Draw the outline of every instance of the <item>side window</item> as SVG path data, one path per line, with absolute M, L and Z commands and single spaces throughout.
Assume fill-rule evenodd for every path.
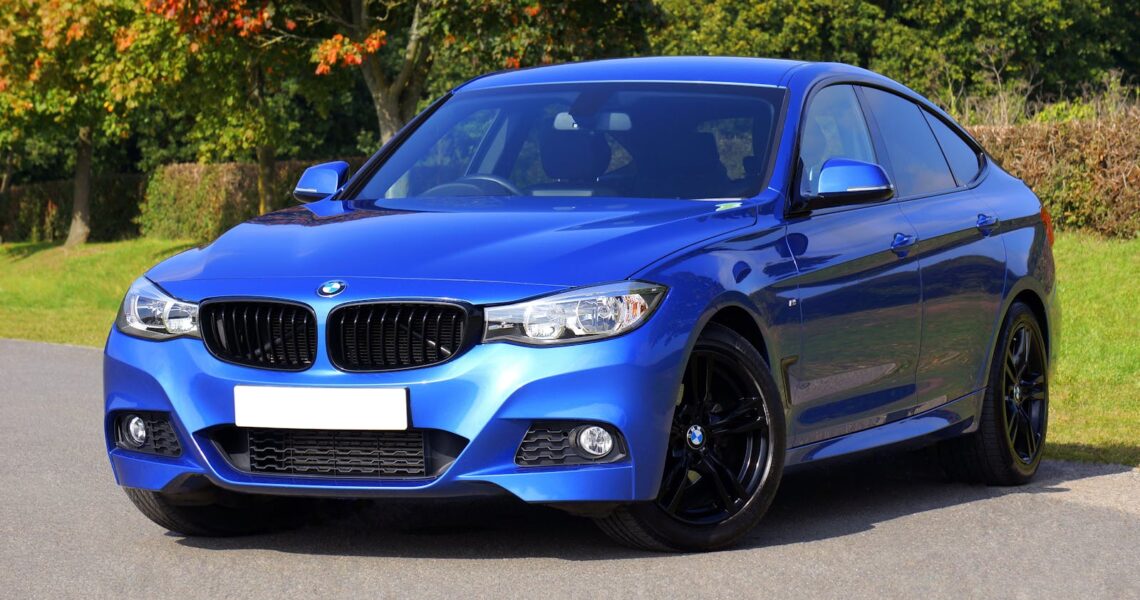
M 960 135 L 945 124 L 942 120 L 923 110 L 925 116 L 939 143 L 958 185 L 965 185 L 974 179 L 980 170 L 980 163 L 978 154 Z
M 887 154 L 894 172 L 896 186 L 900 197 L 923 195 L 949 190 L 955 187 L 955 182 L 941 150 L 920 108 L 912 102 L 899 96 L 873 88 L 863 88 L 867 103 L 884 141 Z
M 867 126 L 852 87 L 848 85 L 837 85 L 825 88 L 813 97 L 804 118 L 800 146 L 801 175 L 800 180 L 800 192 L 805 195 L 812 195 L 817 191 L 819 171 L 823 164 L 830 158 L 843 158 L 875 163 L 875 157 Z

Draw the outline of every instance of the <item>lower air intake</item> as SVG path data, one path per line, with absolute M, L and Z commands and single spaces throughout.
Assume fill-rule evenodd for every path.
M 248 429 L 249 471 L 255 473 L 285 475 L 303 475 L 352 478 L 384 478 L 423 477 L 427 475 L 425 455 L 425 437 L 423 431 L 343 431 Z

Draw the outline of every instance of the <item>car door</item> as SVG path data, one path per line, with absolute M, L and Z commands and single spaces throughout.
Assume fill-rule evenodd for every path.
M 787 243 L 797 266 L 798 301 L 801 312 L 801 349 L 798 358 L 788 368 L 788 386 L 791 405 L 790 446 L 803 445 L 882 424 L 905 414 L 915 399 L 915 366 L 918 355 L 921 319 L 919 269 L 907 247 L 916 234 L 895 201 L 839 207 L 788 218 Z M 798 183 L 800 195 L 812 195 L 821 164 L 832 157 L 879 163 L 853 87 L 839 84 L 818 91 L 809 102 L 801 129 Z
M 887 91 L 866 87 L 860 89 L 873 128 L 897 189 L 900 208 L 917 231 L 918 239 L 912 251 L 921 268 L 923 303 L 922 340 L 917 370 L 918 410 L 932 408 L 980 389 L 984 381 L 984 372 L 999 312 L 1004 283 L 1005 251 L 1003 243 L 996 234 L 1001 225 L 997 214 L 969 186 L 981 173 L 982 158 L 976 150 L 940 118 L 910 100 Z

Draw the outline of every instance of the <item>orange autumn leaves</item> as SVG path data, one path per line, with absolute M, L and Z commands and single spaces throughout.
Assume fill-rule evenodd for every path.
M 314 51 L 314 58 L 318 64 L 316 68 L 316 74 L 321 75 L 329 73 L 332 67 L 339 63 L 346 66 L 356 66 L 362 64 L 364 56 L 375 53 L 387 44 L 387 33 L 382 30 L 375 30 L 360 42 L 355 42 L 345 36 L 338 34 L 327 40 L 322 41 Z

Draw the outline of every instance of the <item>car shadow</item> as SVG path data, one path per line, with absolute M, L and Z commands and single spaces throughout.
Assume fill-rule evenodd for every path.
M 585 520 L 554 509 L 526 504 L 509 496 L 458 500 L 423 500 L 415 502 L 360 502 L 349 510 L 327 508 L 306 524 L 288 532 L 235 538 L 190 538 L 169 534 L 185 546 L 216 551 L 257 549 L 302 554 L 454 559 L 550 557 L 566 560 L 605 560 L 644 557 L 651 554 L 618 546 Z M 800 543 L 858 534 L 898 518 L 947 507 L 964 505 L 1012 494 L 1050 494 L 1068 491 L 1062 483 L 1076 478 L 1100 476 L 1131 470 L 1119 465 L 1081 465 L 1074 470 L 1061 463 L 1045 462 L 1035 482 L 1023 487 L 997 488 L 951 482 L 928 452 L 916 452 L 807 469 L 786 476 L 774 504 L 760 526 L 729 551 Z

